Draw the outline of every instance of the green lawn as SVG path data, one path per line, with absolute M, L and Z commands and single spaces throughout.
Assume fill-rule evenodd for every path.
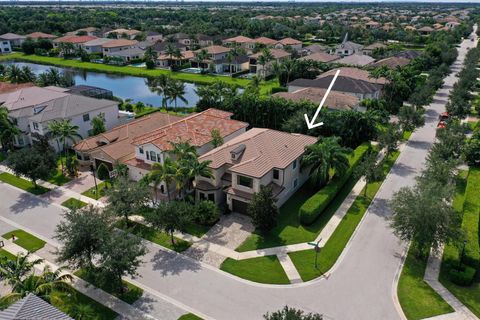
M 88 274 L 85 270 L 77 270 L 74 274 L 80 278 L 109 293 L 123 301 L 131 304 L 138 300 L 143 294 L 143 290 L 130 283 L 126 281 L 123 281 L 124 286 L 128 289 L 125 292 L 121 293 L 114 291 L 111 287 L 107 285 L 101 284 L 95 278 L 95 272 L 92 272 L 92 274 Z
M 64 175 L 61 171 L 62 170 L 57 170 L 57 173 L 51 178 L 47 181 L 49 182 L 56 185 L 61 186 L 65 184 L 66 183 L 71 181 L 71 178 L 68 177 Z
M 30 234 L 21 229 L 17 229 L 2 235 L 3 238 L 8 239 L 9 239 L 14 235 L 16 236 L 17 240 L 14 241 L 14 243 L 25 249 L 30 252 L 34 252 L 44 247 L 46 243 L 45 241 L 41 240 Z
M 236 250 L 242 252 L 272 247 L 306 242 L 314 240 L 335 213 L 338 208 L 346 198 L 358 180 L 353 176 L 348 179 L 346 183 L 327 207 L 311 225 L 302 225 L 300 221 L 299 212 L 299 208 L 311 197 L 319 190 L 311 186 L 308 180 L 279 210 L 279 214 L 276 227 L 269 232 L 265 234 L 255 232 L 244 241 Z
M 179 320 L 203 320 L 203 319 L 199 317 L 194 314 L 190 313 L 183 315 L 182 316 L 177 319 Z
M 118 315 L 117 313 L 76 290 L 72 290 L 74 291 L 67 294 L 56 291 L 51 294 L 51 304 L 60 310 L 74 318 L 79 319 L 106 320 L 111 320 L 116 319 Z M 85 310 L 85 309 L 90 311 L 83 314 L 84 318 L 79 317 L 79 310 Z
M 117 223 L 117 227 L 118 227 L 140 237 L 177 252 L 183 252 L 191 246 L 191 243 L 175 237 L 175 245 L 172 245 L 170 235 L 166 234 L 168 233 L 158 231 L 151 227 L 136 222 L 130 221 L 127 228 L 125 225 L 125 222 L 122 220 Z
M 82 193 L 82 195 L 89 197 L 93 199 L 98 200 L 106 195 L 106 187 L 111 188 L 111 183 L 106 181 L 98 183 L 97 187 L 98 187 L 98 193 L 96 192 L 96 188 L 94 187 L 93 187 Z
M 454 200 L 454 207 L 456 211 L 463 214 L 462 226 L 468 236 L 469 242 L 473 238 L 477 237 L 477 244 L 478 246 L 479 220 L 479 209 L 480 195 L 478 194 L 480 179 L 480 169 L 471 169 L 468 175 L 468 187 L 467 184 L 467 176 L 466 172 L 461 172 L 457 184 L 456 194 Z M 439 279 L 442 284 L 452 293 L 475 314 L 480 318 L 480 271 L 477 271 L 477 275 L 472 285 L 466 287 L 457 285 L 451 282 L 448 275 L 450 269 L 449 265 L 456 265 L 459 263 L 460 251 L 458 247 L 452 244 L 447 244 L 445 248 L 442 262 L 442 266 Z M 475 218 L 475 211 L 477 214 Z
M 290 282 L 286 274 L 277 257 L 278 256 L 268 256 L 264 257 L 241 260 L 235 260 L 228 257 L 221 265 L 220 269 L 244 279 L 250 280 L 255 282 L 271 284 L 289 284 Z
M 399 281 L 397 290 L 399 301 L 407 319 L 412 320 L 427 318 L 447 313 L 454 312 L 453 308 L 444 301 L 427 283 L 423 281 L 426 265 L 426 260 L 419 260 L 414 257 L 413 253 L 409 252 L 406 259 Z
M 36 188 L 33 184 L 33 183 L 27 180 L 16 176 L 9 173 L 1 173 L 0 176 L 0 181 L 2 181 L 9 184 L 26 191 L 36 195 L 40 195 L 50 191 L 50 189 L 37 185 Z
M 289 255 L 297 269 L 303 281 L 308 281 L 320 276 L 329 270 L 336 262 L 365 213 L 372 200 L 383 182 L 383 180 L 377 182 L 369 183 L 367 187 L 367 197 L 363 197 L 363 192 L 357 197 L 336 229 L 321 251 L 318 256 L 318 268 L 314 268 L 315 250 L 307 250 L 289 253 Z M 385 160 L 383 170 L 385 174 L 388 173 L 399 155 L 399 152 L 395 152 L 389 158 Z
M 74 198 L 69 198 L 61 204 L 63 206 L 69 208 L 67 209 L 72 209 L 76 208 L 77 209 L 85 207 L 88 204 L 84 202 Z
M 5 257 L 9 260 L 12 260 L 16 259 L 16 256 L 7 251 L 3 249 L 0 249 L 0 258 Z
M 404 141 L 408 141 L 411 136 L 413 132 L 411 131 L 406 131 L 404 132 L 403 132 L 402 136 L 402 140 Z

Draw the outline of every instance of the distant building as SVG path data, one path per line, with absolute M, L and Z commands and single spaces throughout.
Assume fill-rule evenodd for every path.
M 341 44 L 337 45 L 333 52 L 333 53 L 342 57 L 347 56 L 354 54 L 361 54 L 362 52 L 363 46 L 359 44 L 349 41 L 348 40 L 348 32 Z
M 0 37 L 0 54 L 12 53 L 12 48 L 10 40 Z
M 19 35 L 12 33 L 5 33 L 7 34 L 0 35 L 0 40 L 6 40 L 10 41 L 11 48 L 12 47 L 20 47 L 25 39 L 26 39 L 26 36 Z

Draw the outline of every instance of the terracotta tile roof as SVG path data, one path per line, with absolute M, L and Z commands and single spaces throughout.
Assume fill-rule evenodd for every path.
M 291 56 L 292 55 L 288 52 L 282 49 L 270 49 L 270 53 L 271 53 L 274 59 L 280 59 L 282 58 Z M 261 50 L 260 52 L 258 52 L 249 56 L 250 57 L 256 59 L 260 57 L 263 53 Z
M 137 146 L 150 143 L 162 150 L 171 150 L 171 146 L 170 142 L 181 141 L 188 141 L 192 146 L 200 147 L 208 143 L 212 140 L 211 133 L 212 129 L 219 129 L 221 137 L 225 137 L 247 127 L 248 123 L 230 119 L 232 113 L 214 109 L 209 109 L 200 113 L 194 114 L 135 138 L 132 143 Z
M 392 56 L 394 57 L 390 57 L 382 59 L 376 62 L 371 64 L 371 66 L 377 67 L 386 66 L 391 69 L 395 69 L 398 66 L 404 66 L 410 63 L 410 59 L 409 59 L 402 57 L 398 57 Z
M 145 116 L 123 125 L 114 128 L 102 134 L 85 139 L 75 145 L 73 148 L 78 151 L 83 152 L 90 152 L 99 150 L 104 152 L 115 160 L 134 154 L 134 146 L 132 143 L 133 139 L 141 135 L 179 120 L 182 118 L 159 112 L 158 112 Z
M 124 164 L 139 168 L 139 169 L 146 170 L 151 170 L 152 165 L 150 164 L 145 163 L 144 161 L 133 156 L 133 157 L 127 160 L 123 161 L 124 163 Z
M 133 29 L 128 29 L 120 28 L 118 29 L 112 30 L 106 33 L 106 34 L 115 33 L 118 35 L 126 34 L 130 36 L 135 35 L 141 33 L 141 31 Z
M 181 51 L 182 57 L 181 59 L 177 59 L 176 57 L 165 54 L 162 54 L 158 56 L 157 60 L 188 60 L 194 58 L 194 52 L 189 50 L 188 51 L 184 51 L 182 53 Z
M 34 39 L 53 39 L 58 37 L 52 34 L 49 34 L 41 32 L 35 32 L 28 34 L 25 36 Z
M 27 37 L 25 36 L 12 33 L 6 33 L 1 35 L 0 34 L 0 39 L 9 40 L 25 39 Z
M 435 31 L 434 29 L 428 26 L 424 26 L 424 27 L 418 29 L 419 32 L 431 32 Z
M 285 38 L 278 41 L 278 42 L 284 45 L 295 45 L 302 44 L 302 42 L 296 39 L 290 38 Z
M 231 42 L 244 43 L 251 42 L 254 40 L 248 37 L 242 36 L 236 36 L 236 37 L 225 39 L 224 42 Z
M 305 135 L 293 134 L 269 129 L 257 128 L 253 128 L 219 147 L 199 157 L 200 161 L 211 160 L 210 168 L 217 169 L 225 165 L 229 166 L 229 171 L 257 178 L 262 177 L 274 168 L 285 168 L 302 155 L 306 146 L 310 145 L 316 142 L 317 138 Z M 239 147 L 243 150 L 237 161 L 232 159 L 231 152 Z
M 94 36 L 63 36 L 65 37 L 61 37 L 54 40 L 54 42 L 59 43 L 84 43 L 98 38 Z
M 305 88 L 290 92 L 282 92 L 276 93 L 272 96 L 290 100 L 295 101 L 309 100 L 318 105 L 321 101 L 325 95 L 327 89 L 321 88 Z M 326 99 L 325 104 L 329 109 L 342 110 L 350 110 L 354 108 L 359 105 L 359 99 L 351 95 L 336 91 L 332 90 Z
M 197 53 L 201 51 L 202 50 L 207 50 L 208 54 L 217 54 L 226 53 L 230 51 L 230 48 L 229 48 L 222 46 L 216 45 L 212 45 L 214 46 L 209 46 L 200 50 L 194 51 Z
M 253 42 L 268 45 L 273 45 L 279 42 L 279 41 L 270 38 L 264 37 L 258 37 L 253 40 Z
M 323 73 L 317 77 L 319 79 L 335 75 L 336 71 L 340 70 L 339 76 L 349 78 L 360 80 L 376 84 L 384 84 L 388 81 L 385 78 L 381 77 L 377 79 L 370 76 L 370 74 L 368 71 L 356 68 L 348 67 L 343 67 L 339 68 L 333 69 Z
M 0 94 L 8 93 L 10 92 L 17 91 L 17 90 L 34 86 L 36 85 L 32 83 L 30 83 L 14 84 L 0 81 Z
M 329 62 L 339 59 L 340 57 L 336 55 L 332 55 L 327 53 L 322 52 L 318 52 L 301 58 L 298 60 L 309 60 L 326 63 Z
M 134 40 L 122 39 L 112 39 L 112 40 L 103 44 L 102 43 L 102 48 L 111 48 L 118 47 L 129 46 L 133 45 L 137 43 L 138 42 Z
M 375 59 L 367 55 L 359 54 L 351 54 L 353 55 L 346 56 L 340 59 L 335 61 L 335 63 L 354 66 L 365 66 L 374 62 L 376 60 Z
M 386 45 L 382 43 L 376 42 L 374 43 L 364 47 L 363 49 L 366 50 L 372 50 L 380 48 L 387 48 L 387 45 Z

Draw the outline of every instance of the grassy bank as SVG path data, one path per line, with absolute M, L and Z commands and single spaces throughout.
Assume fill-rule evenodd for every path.
M 228 258 L 223 262 L 220 268 L 222 270 L 237 276 L 241 278 L 260 283 L 275 284 L 289 284 L 290 282 L 286 274 L 277 257 L 278 256 L 267 256 L 265 257 L 261 257 L 242 260 L 236 260 Z
M 49 189 L 38 185 L 34 187 L 33 183 L 25 179 L 16 176 L 9 173 L 1 173 L 0 176 L 0 181 L 2 181 L 18 188 L 36 195 L 41 195 L 51 190 Z
M 380 181 L 369 183 L 367 189 L 367 197 L 363 196 L 363 190 L 355 200 L 340 223 L 337 227 L 332 235 L 320 252 L 318 256 L 318 268 L 314 268 L 315 250 L 307 250 L 289 253 L 289 255 L 297 269 L 303 281 L 309 281 L 322 275 L 328 271 L 335 263 L 347 244 L 353 234 L 384 180 Z M 383 170 L 385 175 L 389 172 L 399 155 L 399 152 L 395 152 L 384 161 Z
M 12 238 L 13 234 L 18 239 L 14 241 L 14 243 L 30 252 L 34 252 L 44 247 L 46 243 L 42 240 L 37 238 L 21 229 L 17 229 L 9 232 L 1 236 L 4 238 L 8 240 L 8 239 Z

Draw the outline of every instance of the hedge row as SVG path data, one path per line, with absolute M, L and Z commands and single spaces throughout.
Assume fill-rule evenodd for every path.
M 301 223 L 307 225 L 313 223 L 335 197 L 347 181 L 351 176 L 355 168 L 360 162 L 365 154 L 370 148 L 370 143 L 364 143 L 357 147 L 349 157 L 350 167 L 344 175 L 340 176 L 335 175 L 329 183 L 323 188 L 307 200 L 299 209 L 299 217 Z
M 480 209 L 480 197 L 479 193 L 480 187 L 480 168 L 471 168 L 469 174 L 465 194 L 464 210 L 463 215 L 462 227 L 466 235 L 467 242 L 465 248 L 465 258 L 464 262 L 477 269 L 480 265 L 479 229 Z

